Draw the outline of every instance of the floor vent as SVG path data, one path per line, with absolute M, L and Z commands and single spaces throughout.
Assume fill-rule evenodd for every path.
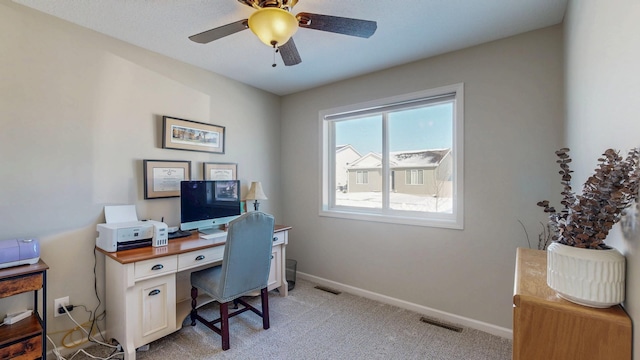
M 454 325 L 445 323 L 441 321 L 432 318 L 422 317 L 421 316 L 420 321 L 426 323 L 443 328 L 453 331 L 458 332 L 462 332 L 463 328 L 459 326 Z
M 315 289 L 317 289 L 337 295 L 341 294 L 341 292 L 337 290 L 332 289 L 327 287 L 321 286 L 315 286 Z

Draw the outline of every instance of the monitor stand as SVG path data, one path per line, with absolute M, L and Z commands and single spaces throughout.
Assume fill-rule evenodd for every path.
M 227 232 L 221 229 L 215 227 L 212 227 L 208 228 L 202 228 L 198 229 L 199 235 L 200 238 L 209 240 L 212 239 L 221 240 L 219 241 L 224 242 L 226 239 Z

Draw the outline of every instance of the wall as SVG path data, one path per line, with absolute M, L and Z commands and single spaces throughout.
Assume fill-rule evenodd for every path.
M 608 148 L 619 149 L 623 155 L 631 148 L 640 146 L 640 123 L 638 119 L 640 112 L 640 103 L 636 100 L 640 86 L 640 75 L 637 64 L 640 57 L 639 24 L 637 20 L 640 16 L 640 3 L 632 0 L 600 1 L 571 1 L 569 4 L 565 21 L 566 63 L 565 67 L 566 81 L 566 142 L 573 156 L 574 184 L 582 184 L 596 167 L 597 157 Z M 638 225 L 636 220 L 636 231 L 623 235 L 618 224 L 607 238 L 607 243 L 616 247 L 626 256 L 627 264 L 626 308 L 632 319 L 640 319 L 640 236 L 637 232 Z M 640 335 L 634 330 L 634 359 L 640 359 Z
M 98 279 L 98 292 L 104 301 L 103 281 L 104 271 L 103 255 L 99 255 L 94 276 L 94 249 L 97 223 L 104 222 L 103 206 L 119 204 L 136 204 L 139 217 L 159 220 L 163 217 L 168 224 L 175 225 L 179 223 L 179 198 L 143 200 L 143 159 L 168 160 L 190 160 L 194 179 L 202 179 L 202 162 L 235 162 L 245 195 L 251 180 L 261 180 L 268 198 L 280 198 L 280 158 L 280 98 L 226 78 L 164 57 L 6 1 L 1 1 L 0 9 L 0 240 L 35 236 L 41 240 L 41 257 L 50 267 L 48 278 L 49 332 L 57 342 L 61 334 L 53 335 L 56 331 L 73 327 L 69 319 L 52 317 L 53 299 L 69 295 L 72 303 L 94 309 L 98 303 L 94 290 L 94 277 Z M 224 155 L 165 149 L 161 147 L 162 114 L 226 126 L 226 151 Z M 3 300 L 0 306 L 0 315 L 25 307 L 20 301 L 30 301 L 32 296 Z M 281 221 L 281 202 L 266 200 L 261 209 L 274 214 Z M 83 310 L 72 312 L 81 322 L 87 319 Z
M 451 316 L 456 320 L 507 336 L 512 326 L 512 296 L 516 246 L 528 246 L 520 220 L 527 228 L 534 248 L 537 244 L 537 234 L 545 217 L 535 203 L 560 191 L 554 152 L 563 142 L 563 38 L 561 26 L 555 26 L 436 57 L 284 97 L 282 124 L 282 153 L 284 218 L 292 227 L 287 257 L 298 260 L 298 271 L 366 294 L 378 293 L 386 300 Z M 453 84 L 465 83 L 465 184 L 465 225 L 463 231 L 415 226 L 407 226 L 319 217 L 320 169 L 319 111 L 326 109 Z

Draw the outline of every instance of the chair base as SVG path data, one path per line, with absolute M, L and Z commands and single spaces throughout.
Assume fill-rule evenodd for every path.
M 222 336 L 222 349 L 227 351 L 230 347 L 229 336 L 229 318 L 236 316 L 249 310 L 261 317 L 263 320 L 263 327 L 265 330 L 270 328 L 269 318 L 268 297 L 267 287 L 260 290 L 262 311 L 252 306 L 240 298 L 224 303 L 220 303 L 220 317 L 213 320 L 208 320 L 199 315 L 196 308 L 197 304 L 196 299 L 198 295 L 198 289 L 192 286 L 191 293 L 192 302 L 191 300 L 192 309 L 190 314 L 191 322 L 191 326 L 195 326 L 198 320 L 207 327 Z M 229 313 L 229 304 L 234 303 L 234 308 L 238 309 L 238 304 L 241 304 L 245 307 Z M 216 326 L 220 322 L 220 327 Z

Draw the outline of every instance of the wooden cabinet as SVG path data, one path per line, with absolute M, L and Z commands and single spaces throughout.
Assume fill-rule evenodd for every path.
M 46 359 L 46 271 L 49 267 L 41 259 L 38 263 L 31 265 L 24 265 L 0 270 L 0 298 L 4 298 L 22 293 L 33 292 L 34 296 L 33 303 L 33 313 L 30 317 L 11 325 L 0 326 L 0 359 L 18 359 L 25 360 Z M 41 289 L 43 308 L 41 314 L 38 310 L 38 293 Z
M 585 360 L 631 360 L 632 328 L 631 320 L 622 307 L 618 305 L 605 309 L 592 308 L 575 304 L 559 297 L 546 283 L 547 265 L 545 251 L 517 248 L 513 305 L 513 360 Z

